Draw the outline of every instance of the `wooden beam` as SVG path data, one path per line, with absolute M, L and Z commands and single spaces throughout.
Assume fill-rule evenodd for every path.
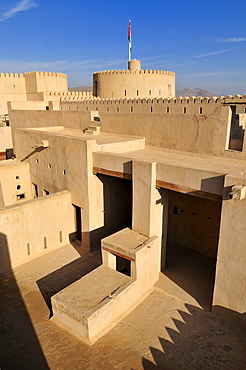
M 102 249 L 111 253 L 118 256 L 130 261 L 135 262 L 135 259 L 129 256 L 121 254 L 122 253 L 117 252 L 114 250 L 112 250 L 103 246 L 102 245 Z
M 199 190 L 194 189 L 171 183 L 162 181 L 161 180 L 157 180 L 156 183 L 156 187 L 159 188 L 163 188 L 181 193 L 197 197 L 214 201 L 222 201 L 222 195 L 215 194 L 206 192 Z
M 115 177 L 122 178 L 130 180 L 132 180 L 132 175 L 127 173 L 114 171 L 105 169 L 104 168 L 94 167 L 93 168 L 93 174 L 101 174 L 110 176 Z

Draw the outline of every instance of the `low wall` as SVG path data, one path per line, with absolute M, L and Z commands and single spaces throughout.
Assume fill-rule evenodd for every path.
M 69 234 L 74 232 L 74 211 L 71 202 L 71 196 L 69 192 L 65 191 L 55 194 L 23 202 L 19 205 L 14 205 L 0 209 L 0 223 L 1 227 L 0 238 L 0 249 L 1 253 L 0 264 L 0 272 L 5 271 L 19 264 L 26 262 L 31 258 L 47 252 L 52 249 L 56 248 L 69 243 Z
M 0 127 L 0 152 L 3 152 L 7 150 L 5 149 L 9 149 L 13 147 L 12 138 L 11 128 L 10 126 L 6 126 L 4 127 Z
M 164 148 L 177 149 L 192 152 L 197 152 L 220 156 L 224 155 L 227 135 L 229 108 L 219 105 L 213 114 L 207 116 L 201 115 L 185 114 L 137 113 L 133 114 L 129 113 L 110 114 L 104 113 L 100 113 L 101 123 L 101 131 L 120 134 L 137 135 L 143 135 L 146 139 L 146 145 Z

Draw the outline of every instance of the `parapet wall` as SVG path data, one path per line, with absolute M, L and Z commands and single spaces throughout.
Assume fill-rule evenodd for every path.
M 25 94 L 26 90 L 25 85 L 25 78 L 22 74 L 4 73 L 0 73 L 0 94 Z
M 239 95 L 223 97 L 224 96 L 211 98 L 205 97 L 186 97 L 141 99 L 142 98 L 134 99 L 109 99 L 91 98 L 87 99 L 83 96 L 76 94 L 68 96 L 61 95 L 61 110 L 80 111 L 93 111 L 115 113 L 117 118 L 117 113 L 155 113 L 178 114 L 197 114 L 201 115 L 211 114 L 220 104 L 241 103 L 237 108 L 237 113 L 245 113 L 246 103 L 246 95 L 242 96 Z

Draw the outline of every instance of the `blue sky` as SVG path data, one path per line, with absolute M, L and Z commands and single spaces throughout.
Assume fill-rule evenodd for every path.
M 102 1 L 96 0 L 24 0 L 18 1 L 0 0 L 0 35 L 1 43 L 0 72 L 22 73 L 35 70 L 68 73 L 69 87 L 92 85 L 92 73 L 100 70 L 117 69 L 126 69 L 128 57 L 127 22 L 131 18 L 133 43 L 132 58 L 141 60 L 143 69 L 161 69 L 176 72 L 176 88 L 203 88 L 218 95 L 237 94 L 245 95 L 246 88 L 246 0 L 191 0 L 181 1 L 151 0 L 153 1 L 139 0 L 106 0 Z

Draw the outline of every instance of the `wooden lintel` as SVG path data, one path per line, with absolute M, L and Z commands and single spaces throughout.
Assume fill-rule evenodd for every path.
M 199 190 L 194 189 L 178 185 L 172 183 L 166 182 L 159 180 L 157 180 L 156 183 L 156 187 L 159 188 L 163 188 L 185 194 L 197 197 L 214 201 L 222 201 L 222 195 L 215 194 L 206 192 Z
M 132 176 L 131 174 L 122 172 L 114 171 L 102 168 L 97 167 L 93 167 L 93 174 L 101 174 L 110 176 L 115 177 L 131 180 L 132 180 Z
M 118 256 L 131 261 L 134 262 L 135 262 L 135 259 L 129 256 L 121 254 L 122 253 L 117 252 L 114 250 L 112 250 L 103 246 L 102 245 L 102 249 L 111 253 Z

